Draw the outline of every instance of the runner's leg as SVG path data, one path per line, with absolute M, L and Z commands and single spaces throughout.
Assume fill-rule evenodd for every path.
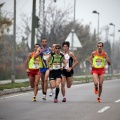
M 42 92 L 43 94 L 44 90 L 44 78 L 45 74 L 43 73 L 40 74 L 41 80 Z
M 40 79 L 40 73 L 39 75 L 35 75 L 35 85 L 34 92 L 34 96 L 36 96 L 38 92 L 38 87 Z
M 102 87 L 104 79 L 104 74 L 103 74 L 99 76 L 99 90 L 98 97 L 100 97 L 102 92 Z
M 61 91 L 64 98 L 65 96 L 65 87 L 66 77 L 62 75 L 61 86 Z
M 46 94 L 47 93 L 48 83 L 49 72 L 51 71 L 47 70 L 45 73 L 44 82 L 44 93 Z

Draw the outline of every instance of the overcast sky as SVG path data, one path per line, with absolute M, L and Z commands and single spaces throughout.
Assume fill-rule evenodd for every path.
M 91 29 L 93 30 L 95 28 L 97 29 L 98 16 L 97 14 L 93 14 L 92 11 L 95 10 L 100 13 L 100 21 L 99 28 L 100 26 L 100 31 L 104 32 L 104 29 L 107 24 L 108 26 L 110 22 L 111 23 L 115 24 L 115 35 L 115 39 L 118 40 L 120 36 L 120 32 L 117 31 L 120 30 L 120 0 L 76 0 L 76 13 L 75 11 L 76 18 L 77 20 L 82 21 L 83 24 L 90 24 L 91 22 Z M 31 14 L 32 8 L 32 0 L 16 0 L 17 2 L 17 26 L 20 25 L 21 21 L 20 17 L 21 13 L 25 13 L 29 15 Z M 0 4 L 1 3 L 5 2 L 4 7 L 3 5 L 2 10 L 4 10 L 8 11 L 12 13 L 13 11 L 13 1 L 15 0 L 0 0 Z M 57 2 L 55 3 L 59 8 L 63 8 L 68 6 L 69 3 L 72 6 L 74 6 L 74 0 L 57 0 Z M 113 29 L 114 27 L 109 25 L 110 29 L 109 33 L 112 34 L 114 29 Z M 52 0 L 45 0 L 46 2 L 46 7 L 49 3 L 50 2 L 54 0 Z M 37 3 L 37 9 L 38 7 L 39 3 L 38 5 Z M 40 0 L 36 0 L 37 2 Z M 112 39 L 111 36 L 110 39 Z

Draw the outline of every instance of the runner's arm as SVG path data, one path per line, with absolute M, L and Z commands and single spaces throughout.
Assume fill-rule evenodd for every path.
M 31 58 L 31 53 L 30 53 L 27 58 L 25 62 L 26 72 L 29 72 L 29 68 L 28 64 Z
M 40 54 L 43 50 L 39 48 L 38 48 L 34 56 L 34 59 L 36 59 Z
M 65 68 L 67 64 L 67 63 L 65 59 L 65 57 L 63 57 L 63 62 L 62 60 L 63 66 L 63 68 Z
M 92 53 L 89 58 L 89 62 L 91 65 L 91 67 L 93 67 L 93 63 L 92 60 L 94 56 L 93 53 Z
M 72 70 L 78 63 L 78 61 L 76 57 L 73 53 L 74 52 L 70 52 L 70 56 L 72 57 L 74 62 L 72 66 L 71 67 Z
M 107 53 L 106 54 L 105 58 L 109 66 L 110 64 L 111 66 L 111 63 Z
M 50 68 L 50 64 L 49 64 L 51 57 L 51 55 L 47 58 L 46 63 L 48 67 L 49 68 Z

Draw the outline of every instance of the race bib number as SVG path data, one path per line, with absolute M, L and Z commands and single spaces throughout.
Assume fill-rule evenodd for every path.
M 55 70 L 60 69 L 60 64 L 53 64 L 53 69 Z
M 99 67 L 102 66 L 102 62 L 97 62 L 95 63 L 97 67 L 98 65 Z
M 33 64 L 32 68 L 37 69 L 39 69 L 39 64 Z

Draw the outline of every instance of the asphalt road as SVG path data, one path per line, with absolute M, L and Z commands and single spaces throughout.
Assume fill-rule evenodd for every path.
M 37 102 L 32 102 L 31 97 L 32 99 L 33 93 L 34 92 L 30 92 L 22 93 L 12 94 L 0 97 L 0 120 L 120 120 L 120 80 L 109 80 L 104 82 L 103 91 L 101 98 L 102 99 L 102 103 L 97 103 L 96 99 L 97 97 L 98 96 L 93 93 L 93 83 L 74 85 L 69 89 L 67 89 L 67 95 L 66 93 L 67 98 L 67 102 L 66 103 L 62 103 L 62 96 L 60 91 L 59 97 L 59 101 L 58 103 L 54 103 L 53 101 L 54 97 L 51 97 L 47 96 L 47 100 L 45 101 L 42 100 L 42 96 L 41 89 L 39 92 L 37 98 Z M 48 90 L 49 94 L 50 90 Z

